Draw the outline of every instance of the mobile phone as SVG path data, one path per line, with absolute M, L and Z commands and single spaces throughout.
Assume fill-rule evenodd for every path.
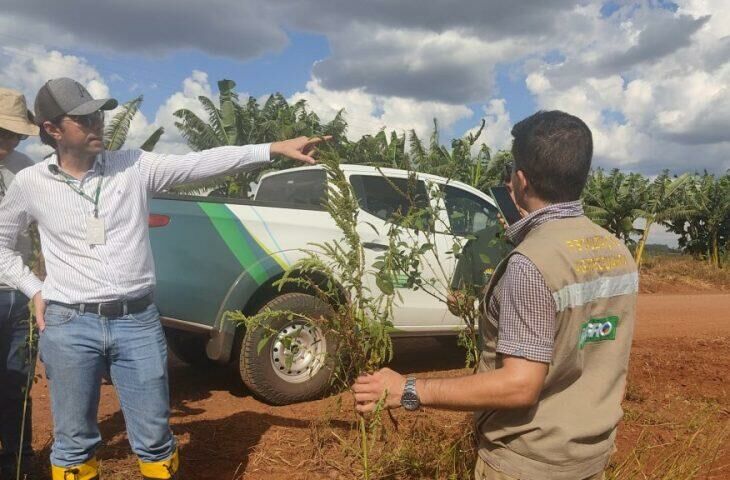
M 518 221 L 522 218 L 515 204 L 507 187 L 503 186 L 491 187 L 490 190 L 491 194 L 497 205 L 497 207 L 506 223 L 510 225 Z

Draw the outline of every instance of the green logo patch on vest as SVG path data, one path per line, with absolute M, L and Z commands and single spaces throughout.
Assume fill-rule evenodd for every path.
M 579 349 L 583 349 L 586 343 L 599 342 L 609 340 L 615 340 L 619 317 L 615 316 L 611 316 L 609 317 L 593 319 L 582 324 L 581 329 L 579 343 Z

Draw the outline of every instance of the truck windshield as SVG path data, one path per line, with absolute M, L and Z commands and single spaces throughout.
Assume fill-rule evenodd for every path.
M 324 170 L 317 169 L 276 174 L 262 179 L 255 196 L 255 200 L 260 201 L 297 204 L 303 206 L 321 207 L 325 196 L 326 175 Z

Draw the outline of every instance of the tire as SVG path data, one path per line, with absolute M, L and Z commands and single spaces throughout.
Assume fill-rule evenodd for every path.
M 168 346 L 175 356 L 187 364 L 195 367 L 202 368 L 214 366 L 215 362 L 208 357 L 206 353 L 206 345 L 209 338 L 205 335 L 201 335 L 167 328 L 165 330 Z
M 299 319 L 289 320 L 285 314 L 268 318 L 266 328 L 258 328 L 247 331 L 242 341 L 239 368 L 242 380 L 256 397 L 272 405 L 285 405 L 320 398 L 329 392 L 331 376 L 334 369 L 334 354 L 336 350 L 336 342 L 332 336 L 325 336 L 320 329 Z M 330 306 L 316 297 L 301 293 L 288 293 L 277 297 L 266 304 L 259 310 L 290 311 L 305 315 L 310 318 L 331 315 L 332 310 Z M 283 344 L 288 338 L 299 344 L 300 348 L 295 354 Z M 259 354 L 258 348 L 267 336 L 269 337 Z M 272 335 L 272 329 L 278 333 Z

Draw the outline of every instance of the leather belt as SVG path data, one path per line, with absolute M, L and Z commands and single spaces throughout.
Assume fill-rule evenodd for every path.
M 49 301 L 48 304 L 54 304 L 79 311 L 80 314 L 88 313 L 92 313 L 107 317 L 117 317 L 142 312 L 153 303 L 153 297 L 151 293 L 137 299 L 113 302 L 95 303 L 68 304 L 55 301 Z

